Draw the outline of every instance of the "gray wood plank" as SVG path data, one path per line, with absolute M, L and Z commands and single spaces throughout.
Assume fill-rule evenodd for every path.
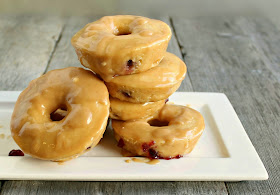
M 280 142 L 279 129 L 280 123 L 279 119 L 280 111 L 280 84 L 276 75 L 272 71 L 272 60 L 267 60 L 271 55 L 264 55 L 264 51 L 260 52 L 257 42 L 251 38 L 244 26 L 244 21 L 252 26 L 257 25 L 254 21 L 247 20 L 244 18 L 227 18 L 219 17 L 186 19 L 174 17 L 173 21 L 178 37 L 179 43 L 183 46 L 182 50 L 186 53 L 185 60 L 189 65 L 190 78 L 195 91 L 223 92 L 228 96 L 259 155 L 263 162 L 267 170 L 270 177 L 267 181 L 256 181 L 233 183 L 226 183 L 229 194 L 280 194 L 280 181 L 278 173 L 280 172 Z M 264 34 L 271 29 L 263 29 Z M 272 46 L 277 48 L 277 45 Z
M 279 57 L 280 49 L 280 39 L 279 28 L 278 28 L 269 20 L 263 17 L 253 17 L 255 18 L 241 19 L 240 20 L 238 24 L 239 25 L 240 25 L 247 36 L 248 36 L 252 39 L 254 44 L 256 48 L 262 55 L 264 59 L 267 63 L 265 63 L 265 64 L 269 70 L 270 69 L 273 74 L 275 74 L 275 76 L 278 80 L 280 83 L 280 55 Z
M 276 16 L 270 16 L 268 17 L 271 22 L 275 25 L 278 30 L 280 30 L 280 18 Z
M 17 15 L 1 15 L 0 20 L 0 90 L 21 90 L 25 88 L 31 80 L 41 75 L 44 71 L 48 63 L 50 55 L 51 55 L 62 30 L 63 22 L 62 18 L 58 17 L 53 17 Z
M 53 193 L 66 194 L 133 194 L 137 195 L 148 194 L 156 194 L 160 195 L 169 194 L 181 194 L 200 195 L 223 194 L 227 194 L 224 188 L 218 186 L 210 188 L 201 188 L 201 182 L 76 182 L 42 181 L 9 181 L 4 184 L 2 192 L 2 195 L 19 194 L 17 195 L 26 194 L 49 194 Z M 204 182 L 204 186 L 212 186 L 212 182 Z
M 276 93 L 270 93 L 271 98 L 272 98 L 277 102 L 273 102 L 269 106 L 271 107 L 262 111 L 270 110 L 270 113 L 265 113 L 268 118 L 271 114 L 276 117 L 270 121 L 279 119 L 280 111 L 279 106 L 280 98 L 279 93 L 280 71 L 280 29 L 275 26 L 271 21 L 265 18 L 261 17 L 256 18 L 252 18 L 246 19 L 242 18 L 238 21 L 238 25 L 242 28 L 244 34 L 245 34 L 253 40 L 253 44 L 256 49 L 260 54 L 268 70 L 274 75 L 275 79 L 271 79 L 273 85 L 275 85 L 275 90 L 279 91 Z M 237 194 L 236 189 L 245 194 L 249 194 L 251 192 L 263 194 L 269 193 L 270 194 L 280 194 L 280 187 L 279 185 L 280 181 L 279 175 L 274 175 L 269 179 L 271 180 L 270 191 L 266 191 L 263 186 L 258 184 L 252 185 L 247 182 L 242 183 L 242 186 L 236 183 L 232 183 L 226 184 L 230 192 L 234 192 L 231 194 Z M 279 172 L 280 161 L 279 160 L 280 146 L 277 139 L 272 139 L 271 148 L 267 149 L 275 149 L 269 152 L 272 155 L 277 155 L 279 158 L 270 159 L 266 159 L 270 168 L 272 173 L 275 172 L 274 167 L 278 167 Z M 271 133 L 275 133 L 279 134 L 279 127 L 276 122 L 276 124 L 270 125 L 272 129 Z M 264 117 L 262 123 L 268 123 Z M 267 95 L 265 95 L 266 100 L 270 102 L 269 98 L 266 98 Z M 258 71 L 259 75 L 262 72 Z M 274 138 L 274 135 L 269 136 Z M 278 143 L 276 145 L 273 143 Z
M 76 17 L 70 17 L 66 20 L 64 29 L 63 30 L 61 38 L 57 46 L 51 59 L 50 58 L 50 63 L 46 70 L 47 71 L 53 70 L 56 69 L 64 68 L 73 66 L 74 67 L 82 67 L 82 66 L 79 61 L 74 49 L 71 44 L 71 40 L 72 36 L 82 28 L 88 23 L 92 22 L 98 19 L 98 17 L 89 17 L 83 16 L 85 17 L 74 16 Z
M 172 31 L 172 36 L 168 46 L 167 51 L 172 53 L 179 57 L 179 58 L 183 59 L 183 56 L 180 49 L 176 35 L 175 29 L 173 29 L 173 26 L 171 22 L 169 17 L 160 17 L 156 19 L 159 19 L 163 21 L 169 25 Z M 193 91 L 193 86 L 192 88 L 191 82 L 187 71 L 186 77 L 182 82 L 182 83 L 178 90 L 176 91 L 183 91 L 187 92 L 188 91 Z M 188 64 L 186 64 L 187 66 L 188 68 Z

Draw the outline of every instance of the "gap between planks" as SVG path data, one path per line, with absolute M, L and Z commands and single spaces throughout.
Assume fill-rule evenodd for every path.
M 43 73 L 44 74 L 46 73 L 49 66 L 52 60 L 53 56 L 53 54 L 54 54 L 61 39 L 65 26 L 65 21 L 64 19 L 64 23 L 60 32 L 59 33 L 58 37 L 55 41 L 55 44 L 52 51 L 51 52 L 48 60 L 47 63 L 46 67 Z
M 174 34 L 174 38 L 176 41 L 181 53 L 183 61 L 185 62 L 188 67 L 188 65 L 186 61 L 185 61 L 187 54 L 184 50 L 184 48 L 180 43 L 178 39 L 178 35 L 177 35 L 175 27 L 173 21 L 172 17 L 169 17 L 170 25 L 173 30 Z M 190 76 L 190 72 L 188 71 L 187 70 L 186 76 L 188 76 L 190 84 L 191 84 L 192 91 L 194 91 L 194 89 L 192 81 Z

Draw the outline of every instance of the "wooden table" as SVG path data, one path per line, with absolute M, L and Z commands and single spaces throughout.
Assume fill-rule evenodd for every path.
M 109 194 L 280 194 L 280 135 L 279 131 L 280 119 L 280 24 L 277 20 L 273 22 L 263 17 L 254 18 L 234 17 L 214 17 L 188 18 L 167 16 L 158 18 L 168 23 L 173 28 L 173 37 L 169 45 L 169 51 L 184 59 L 188 67 L 188 74 L 178 91 L 217 92 L 225 93 L 229 98 L 269 174 L 269 179 L 265 181 L 221 182 L 66 182 L 44 181 L 0 181 L 0 194 L 50 193 L 54 192 L 58 193 Z M 70 40 L 74 33 L 87 23 L 95 20 L 100 17 L 68 17 L 12 15 L 1 15 L 0 20 L 0 90 L 23 90 L 31 80 L 53 69 L 71 66 L 80 66 Z

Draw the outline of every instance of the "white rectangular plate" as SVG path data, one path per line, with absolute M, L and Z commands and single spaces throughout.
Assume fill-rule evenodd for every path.
M 174 103 L 182 105 L 187 105 L 201 112 L 205 120 L 205 130 L 193 152 L 180 159 L 168 160 L 160 160 L 160 164 L 152 165 L 134 162 L 128 163 L 125 162 L 129 157 L 122 157 L 116 142 L 113 137 L 113 133 L 111 129 L 107 130 L 100 144 L 81 157 L 61 164 L 53 162 L 38 160 L 26 155 L 23 157 L 12 157 L 8 156 L 9 151 L 18 147 L 10 136 L 9 124 L 14 105 L 20 92 L 0 91 L 0 179 L 19 180 L 68 180 L 91 181 L 210 181 L 230 181 L 253 180 L 263 180 L 268 179 L 268 175 L 260 159 L 248 137 L 238 117 L 228 99 L 224 94 L 216 93 L 202 93 L 176 92 L 170 98 L 170 103 Z

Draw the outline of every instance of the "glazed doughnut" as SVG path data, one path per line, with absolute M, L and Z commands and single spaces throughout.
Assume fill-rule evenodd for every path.
M 120 76 L 116 77 L 109 82 L 106 82 L 110 95 L 121 100 L 126 101 L 137 103 L 153 102 L 161 100 L 166 99 L 173 93 L 178 89 L 182 81 L 185 77 L 186 71 L 186 66 L 182 60 L 173 54 L 166 52 L 165 56 L 159 65 L 147 71 L 136 74 L 130 75 Z
M 145 156 L 151 158 L 160 158 L 167 159 L 178 158 L 186 154 L 191 152 L 199 139 L 205 127 L 203 117 L 199 112 L 188 107 L 175 105 L 166 104 L 160 112 L 158 116 L 150 120 L 145 119 L 132 121 L 124 121 L 112 120 L 112 126 L 115 133 L 115 137 L 118 142 L 118 146 L 138 156 Z
M 164 106 L 166 100 L 162 100 L 155 102 L 138 103 L 140 104 L 123 101 L 122 101 L 116 98 L 110 97 L 110 117 L 111 119 L 124 120 L 131 120 L 151 117 L 157 114 L 160 109 Z
M 163 57 L 171 37 L 171 31 L 168 25 L 161 21 L 138 16 L 124 15 L 118 15 L 116 16 L 106 16 L 92 23 L 87 24 L 86 26 L 74 35 L 71 41 L 74 48 L 82 65 L 92 70 L 103 78 L 103 80 L 108 81 L 114 76 L 131 74 L 139 72 L 145 71 L 159 64 Z
M 78 156 L 85 152 L 88 148 L 93 147 L 97 144 L 102 137 L 105 130 L 107 121 L 109 114 L 109 109 L 110 105 L 108 92 L 104 83 L 100 80 L 90 71 L 79 68 L 70 67 L 63 69 L 51 71 L 44 75 L 30 82 L 29 86 L 21 93 L 16 103 L 11 120 L 11 131 L 13 138 L 20 148 L 27 154 L 39 159 L 57 161 L 64 161 L 69 160 Z

